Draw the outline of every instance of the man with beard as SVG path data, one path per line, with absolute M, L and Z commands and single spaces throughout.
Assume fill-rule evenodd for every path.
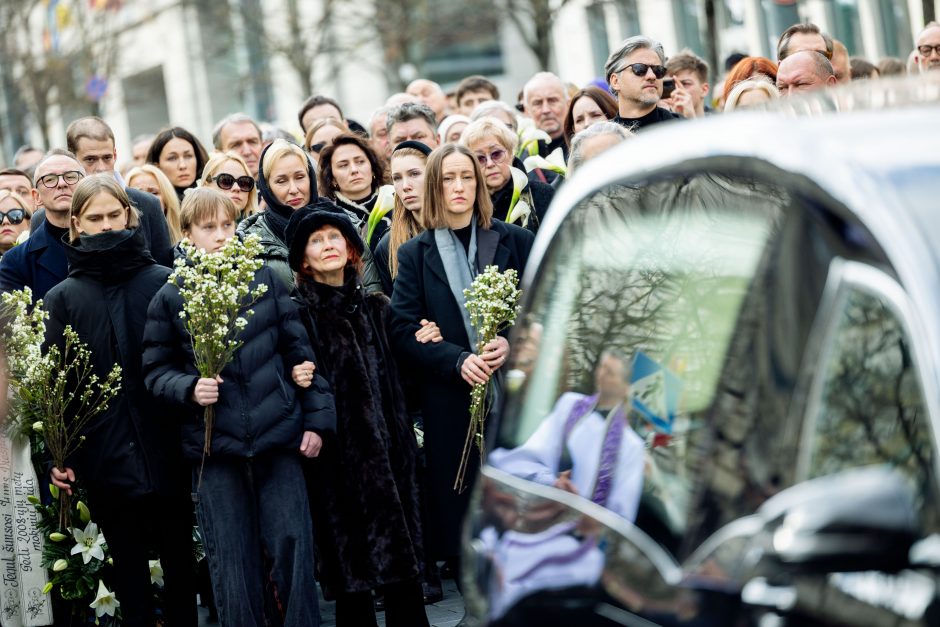
M 930 70 L 936 70 L 940 69 L 940 23 L 936 22 L 929 22 L 917 38 L 916 51 L 916 60 L 922 74 Z
M 624 40 L 619 49 L 613 52 L 608 59 L 605 68 L 606 78 L 618 101 L 619 115 L 612 120 L 633 131 L 637 131 L 656 123 L 678 119 L 680 116 L 664 108 L 657 106 L 661 98 L 663 87 L 663 79 L 666 74 L 664 47 L 658 42 L 645 36 L 639 35 Z

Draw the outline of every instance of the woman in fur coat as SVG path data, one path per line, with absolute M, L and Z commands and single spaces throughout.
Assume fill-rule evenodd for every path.
M 337 626 L 376 626 L 371 590 L 376 589 L 385 593 L 387 626 L 427 627 L 420 582 L 422 555 L 420 512 L 415 479 L 416 444 L 386 332 L 389 301 L 383 294 L 365 294 L 359 275 L 364 245 L 351 221 L 329 201 L 321 198 L 315 207 L 295 211 L 287 227 L 290 267 L 296 274 L 297 288 L 294 295 L 318 359 L 318 372 L 333 385 L 337 416 L 336 441 L 326 443 L 320 458 L 308 462 L 308 484 L 322 584 L 336 593 Z

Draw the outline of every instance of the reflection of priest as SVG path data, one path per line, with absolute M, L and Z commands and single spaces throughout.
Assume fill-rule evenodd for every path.
M 629 396 L 630 362 L 620 351 L 605 350 L 595 371 L 596 395 L 590 396 L 567 392 L 557 401 L 552 411 L 524 444 L 512 450 L 500 449 L 493 451 L 488 460 L 493 467 L 534 482 L 553 486 L 585 497 L 632 522 L 635 518 L 643 486 L 644 442 L 628 425 L 624 406 Z M 509 607 L 521 596 L 542 589 L 596 584 L 603 568 L 605 558 L 596 538 L 579 537 L 572 525 L 565 523 L 535 534 L 508 531 L 500 537 L 490 536 L 494 559 L 500 571 L 495 585 L 500 589 L 494 615 Z

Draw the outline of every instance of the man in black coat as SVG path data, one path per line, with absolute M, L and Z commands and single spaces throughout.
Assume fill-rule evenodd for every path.
M 67 147 L 83 166 L 88 175 L 108 173 L 115 176 L 116 151 L 114 135 L 110 127 L 100 118 L 93 116 L 88 116 L 73 121 L 66 130 Z M 173 252 L 166 220 L 158 199 L 153 195 L 124 186 L 132 203 L 140 213 L 140 225 L 152 257 L 158 264 L 169 267 L 173 266 Z

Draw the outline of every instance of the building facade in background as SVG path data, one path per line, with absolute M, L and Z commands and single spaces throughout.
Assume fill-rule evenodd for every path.
M 0 163 L 9 163 L 17 147 L 27 143 L 45 148 L 64 145 L 64 129 L 70 119 L 92 113 L 104 116 L 118 135 L 119 162 L 129 157 L 132 139 L 171 124 L 189 128 L 209 146 L 214 122 L 236 110 L 299 134 L 296 109 L 312 91 L 339 99 L 348 117 L 366 125 L 371 112 L 413 78 L 424 75 L 451 89 L 461 77 L 477 73 L 489 76 L 500 88 L 503 100 L 512 104 L 526 79 L 541 68 L 531 44 L 535 29 L 509 15 L 511 7 L 526 9 L 527 0 L 350 0 L 49 0 L 39 3 L 23 0 L 5 0 L 0 12 L 0 25 L 9 35 L 0 68 Z M 885 56 L 907 57 L 925 20 L 925 5 L 940 15 L 940 1 L 908 0 L 708 0 L 715 18 L 706 20 L 706 0 L 557 0 L 553 8 L 547 66 L 565 79 L 581 85 L 601 75 L 607 55 L 626 37 L 640 32 L 662 40 L 668 55 L 686 47 L 707 58 L 722 60 L 733 51 L 772 57 L 779 32 L 795 22 L 812 21 L 845 43 L 851 53 L 874 61 Z M 31 9 L 26 17 L 14 15 L 20 5 Z

